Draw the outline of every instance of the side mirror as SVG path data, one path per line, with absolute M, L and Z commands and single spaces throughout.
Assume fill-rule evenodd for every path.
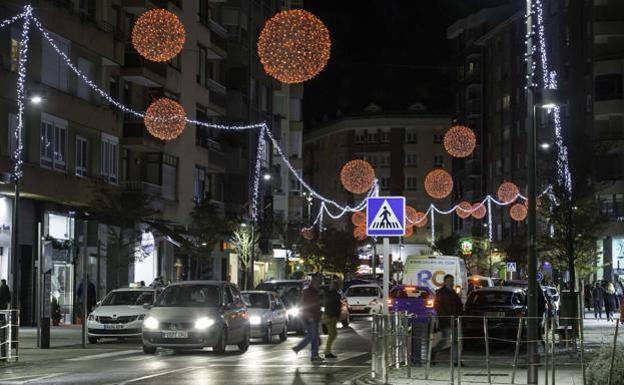
M 142 305 L 144 309 L 151 309 L 152 307 L 152 305 L 150 304 L 144 304 Z
M 101 305 L 102 301 L 98 301 L 98 303 L 97 301 L 95 306 L 98 307 Z

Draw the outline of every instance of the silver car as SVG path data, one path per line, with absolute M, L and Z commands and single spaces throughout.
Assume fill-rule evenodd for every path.
M 142 333 L 143 351 L 147 354 L 154 354 L 158 347 L 177 349 L 202 349 L 209 346 L 217 353 L 225 352 L 227 345 L 235 344 L 243 352 L 249 348 L 250 328 L 247 309 L 239 291 L 236 286 L 228 282 L 216 281 L 185 281 L 172 284 L 163 290 L 143 321 Z
M 288 319 L 286 310 L 283 303 L 277 294 L 273 292 L 256 290 L 257 291 L 243 291 L 242 295 L 248 307 L 249 318 L 251 327 L 251 338 L 262 338 L 264 343 L 271 343 L 274 335 L 278 335 L 281 341 L 286 341 L 288 332 L 287 323 Z

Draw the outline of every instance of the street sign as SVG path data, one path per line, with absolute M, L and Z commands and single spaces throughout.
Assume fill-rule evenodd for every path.
M 403 236 L 405 232 L 405 197 L 371 197 L 367 199 L 367 236 L 374 236 L 387 237 L 394 236 Z
M 536 276 L 536 280 L 539 282 L 541 282 L 544 278 L 544 276 L 542 272 L 537 272 Z
M 516 272 L 516 262 L 507 262 L 506 265 L 506 271 L 511 273 Z

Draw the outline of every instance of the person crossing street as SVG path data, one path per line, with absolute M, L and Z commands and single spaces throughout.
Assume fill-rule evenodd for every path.
M 338 291 L 338 286 L 336 281 L 332 281 L 330 285 L 329 289 L 325 295 L 324 310 L 325 323 L 327 327 L 328 336 L 325 347 L 324 356 L 327 359 L 334 359 L 338 357 L 332 353 L 332 346 L 337 336 L 337 328 L 336 326 L 340 315 L 341 307 L 341 297 Z
M 302 320 L 304 322 L 306 333 L 304 337 L 292 350 L 297 354 L 309 344 L 311 345 L 311 362 L 316 363 L 323 362 L 323 358 L 319 357 L 319 347 L 320 343 L 319 330 L 319 323 L 321 319 L 321 302 L 318 287 L 318 282 L 314 279 L 310 282 L 309 286 L 302 290 L 301 296 Z

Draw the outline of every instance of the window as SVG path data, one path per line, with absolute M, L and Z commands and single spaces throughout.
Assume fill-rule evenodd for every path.
M 196 133 L 196 145 L 206 148 L 210 147 L 209 145 L 213 138 L 213 134 L 212 130 L 208 127 L 200 125 L 195 125 Z M 196 107 L 196 120 L 199 121 L 204 122 L 208 121 L 207 107 L 197 104 Z
M 436 144 L 442 144 L 443 142 L 443 135 L 441 134 L 434 134 L 433 137 L 433 143 Z
M 198 0 L 198 8 L 197 21 L 205 25 L 209 25 L 209 9 L 208 0 Z
M 408 143 L 417 143 L 417 131 L 413 129 L 407 129 L 405 132 L 405 142 Z
M 68 70 L 62 58 L 47 41 L 42 41 L 42 82 L 45 84 L 63 91 L 68 91 Z M 51 38 L 59 49 L 67 55 L 69 55 L 70 47 L 70 42 L 48 31 Z
M 196 78 L 196 82 L 203 86 L 207 86 L 208 79 L 212 79 L 214 76 L 214 63 L 209 60 L 207 48 L 201 45 L 198 45 L 198 65 Z
M 355 134 L 355 142 L 356 144 L 360 144 L 365 143 L 366 139 L 366 132 L 364 131 L 356 131 Z
M 209 185 L 207 182 L 209 178 L 208 177 L 204 168 L 203 167 L 195 166 L 194 185 L 194 200 L 199 203 L 205 198 L 210 191 L 209 189 Z
M 443 167 L 444 165 L 444 157 L 440 155 L 435 155 L 433 161 L 433 166 L 436 167 Z
M 380 179 L 381 189 L 384 190 L 388 190 L 390 187 L 390 178 L 388 177 L 381 177 Z
M 391 158 L 389 153 L 383 153 L 381 154 L 380 155 L 380 162 L 379 166 L 385 168 L 390 167 L 390 164 Z
M 15 135 L 15 131 L 17 127 L 17 115 L 9 112 L 8 117 L 8 145 L 9 143 L 8 151 L 8 155 L 11 159 L 14 154 L 17 147 L 17 139 Z
M 118 138 L 107 134 L 102 134 L 101 143 L 101 151 L 100 168 L 103 179 L 109 183 L 116 183 L 118 180 L 117 176 L 118 174 Z
M 10 57 L 10 70 L 17 73 L 18 68 L 19 54 L 21 37 L 20 36 L 20 30 L 16 28 L 11 28 L 10 35 L 11 33 Z
M 376 155 L 370 154 L 363 156 L 364 160 L 365 160 L 369 162 L 373 167 L 376 167 L 378 163 L 378 156 Z
M 290 150 L 289 152 L 291 157 L 299 158 L 301 157 L 302 139 L 302 132 L 300 131 L 291 131 L 290 134 Z
M 623 99 L 623 89 L 622 74 L 609 74 L 607 75 L 602 75 L 596 76 L 595 81 L 595 100 L 600 101 L 618 99 Z
M 162 190 L 163 198 L 170 200 L 175 200 L 177 197 L 177 180 L 178 158 L 167 154 L 162 154 L 162 175 L 161 179 L 162 183 Z
M 45 167 L 51 168 L 64 171 L 66 168 L 66 159 L 67 121 L 58 118 L 42 112 L 41 125 L 40 146 L 40 164 Z
M 416 166 L 417 164 L 417 155 L 416 153 L 408 152 L 407 154 L 406 152 L 405 165 L 408 166 Z
M 390 130 L 382 130 L 380 133 L 380 141 L 383 143 L 389 143 L 390 141 Z
M 417 190 L 417 178 L 414 176 L 406 176 L 405 181 L 405 186 L 406 190 L 412 190 L 410 191 Z
M 368 132 L 367 133 L 367 140 L 369 143 L 373 143 L 377 142 L 378 138 L 378 135 L 376 131 L 370 131 Z
M 79 57 L 78 60 L 78 68 L 87 78 L 92 79 L 93 77 L 93 63 L 86 59 Z M 77 81 L 77 96 L 85 100 L 90 100 L 91 96 L 91 91 L 89 87 L 80 77 Z
M 511 95 L 507 94 L 503 96 L 502 101 L 503 110 L 508 111 L 510 107 L 510 96 Z
M 85 138 L 80 136 L 76 136 L 76 162 L 75 174 L 78 176 L 86 177 L 88 168 L 88 144 Z

